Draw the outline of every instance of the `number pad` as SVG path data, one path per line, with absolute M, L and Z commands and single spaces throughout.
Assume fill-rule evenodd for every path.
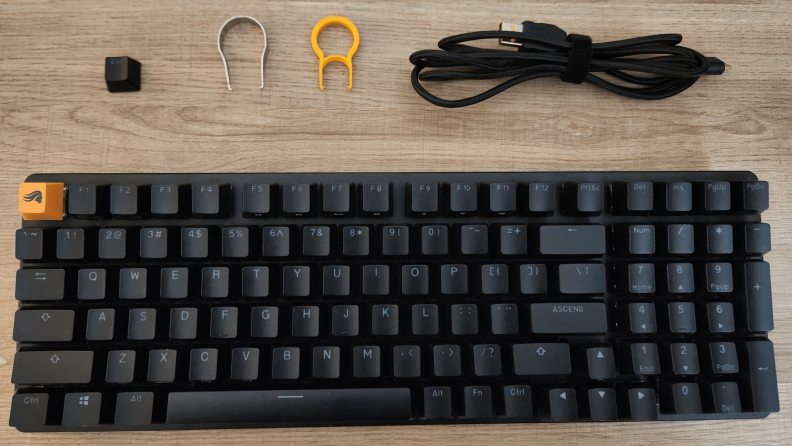
M 693 265 L 689 263 L 672 263 L 667 265 L 668 285 L 668 293 L 690 293 L 694 292 L 694 286 Z
M 709 330 L 714 333 L 730 333 L 735 331 L 733 308 L 732 304 L 728 302 L 712 302 L 707 304 L 707 309 L 709 325 Z
M 707 290 L 712 293 L 730 293 L 733 289 L 732 266 L 730 263 L 707 263 L 706 268 Z
M 696 325 L 695 312 L 693 303 L 687 302 L 676 302 L 668 305 L 670 331 L 673 333 L 695 333 L 696 329 Z
M 675 343 L 670 345 L 673 373 L 679 375 L 692 375 L 699 374 L 699 365 L 697 347 L 696 343 Z

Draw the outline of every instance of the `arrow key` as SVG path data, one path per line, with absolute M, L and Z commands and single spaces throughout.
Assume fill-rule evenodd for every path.
M 591 418 L 595 421 L 614 421 L 618 419 L 617 411 L 616 398 L 614 389 L 604 388 L 600 388 L 596 389 L 591 389 L 588 391 L 589 403 Z
M 709 325 L 709 331 L 716 333 L 730 333 L 735 331 L 734 320 L 733 307 L 732 303 L 726 302 L 712 302 L 707 304 L 707 309 Z
M 675 343 L 670 346 L 671 350 L 672 366 L 674 374 L 681 375 L 691 375 L 700 374 L 697 347 L 695 343 Z
M 612 348 L 608 347 L 596 347 L 594 348 L 587 348 L 587 354 L 589 374 L 591 379 L 608 379 L 617 377 L 614 362 L 614 357 Z
M 655 333 L 656 331 L 656 324 L 655 307 L 653 303 L 630 303 L 629 308 L 630 328 L 631 332 L 636 334 Z
M 563 388 L 561 389 L 552 389 L 549 391 L 550 405 L 550 414 L 553 421 L 577 421 L 578 419 L 576 394 L 574 389 L 570 388 Z
M 657 408 L 655 392 L 653 389 L 647 388 L 638 388 L 628 390 L 628 395 L 630 403 L 631 418 L 635 421 L 653 421 L 657 419 Z

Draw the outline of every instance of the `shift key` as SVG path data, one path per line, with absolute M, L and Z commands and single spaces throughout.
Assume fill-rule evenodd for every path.
M 94 353 L 90 351 L 28 351 L 15 353 L 11 382 L 15 384 L 61 384 L 84 383 L 90 383 Z
M 531 305 L 531 327 L 533 333 L 607 333 L 607 327 L 605 305 L 601 303 L 540 303 Z
M 541 254 L 550 255 L 601 255 L 606 253 L 606 231 L 604 226 L 600 225 L 546 225 L 540 227 L 540 250 Z

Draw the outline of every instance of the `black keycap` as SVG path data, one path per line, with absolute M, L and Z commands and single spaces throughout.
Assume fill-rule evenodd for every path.
M 363 294 L 368 295 L 385 295 L 389 294 L 390 285 L 389 270 L 389 266 L 385 265 L 367 265 L 363 267 L 362 290 Z
M 299 337 L 317 337 L 319 333 L 319 306 L 296 306 L 293 308 L 292 321 L 292 336 Z
M 773 321 L 772 298 L 770 278 L 770 270 L 768 262 L 749 262 L 745 264 L 745 286 L 747 305 L 748 327 L 750 331 L 757 332 L 772 331 L 774 327 Z
M 743 209 L 751 211 L 763 211 L 769 208 L 769 184 L 765 181 L 751 181 L 743 183 Z
M 150 425 L 153 411 L 154 395 L 152 392 L 122 392 L 117 395 L 115 418 L 115 425 Z
M 729 293 L 733 291 L 732 265 L 729 263 L 706 263 L 706 278 L 708 286 L 708 291 L 712 293 Z
M 709 344 L 712 364 L 712 369 L 714 373 L 735 373 L 739 372 L 739 366 L 735 344 L 732 342 L 715 342 Z
M 340 374 L 340 347 L 315 347 L 313 350 L 313 371 L 312 376 L 315 378 L 338 378 Z
M 731 225 L 725 224 L 719 224 L 715 225 L 707 225 L 707 252 L 711 254 L 729 254 L 733 252 L 733 229 Z
M 183 228 L 181 232 L 181 256 L 185 258 L 204 258 L 208 256 L 209 248 L 209 239 L 208 230 L 205 228 Z
M 87 314 L 87 318 L 86 339 L 90 341 L 108 340 L 112 340 L 114 333 L 115 311 L 114 309 L 90 309 Z
M 696 329 L 695 309 L 693 303 L 687 302 L 676 302 L 668 304 L 669 322 L 669 328 L 672 333 L 695 333 Z
M 657 345 L 653 343 L 635 343 L 631 345 L 633 373 L 643 375 L 656 375 L 660 373 L 660 365 Z
M 666 184 L 666 210 L 673 212 L 689 212 L 692 208 L 692 185 L 688 182 L 672 182 Z
M 346 226 L 342 229 L 343 237 L 343 255 L 350 256 L 365 256 L 369 255 L 369 226 Z
M 602 183 L 579 183 L 576 188 L 577 190 L 577 211 L 588 213 L 599 213 L 603 211 L 604 207 L 605 185 Z
M 295 347 L 286 347 L 284 348 L 274 348 L 273 350 L 272 375 L 273 379 L 299 379 L 300 349 Z
M 653 303 L 629 303 L 630 328 L 631 332 L 637 334 L 656 333 L 656 320 L 655 307 Z
M 694 375 L 700 373 L 697 346 L 695 343 L 674 343 L 670 345 L 673 373 L 679 375 Z
M 733 382 L 720 382 L 711 384 L 714 401 L 715 411 L 719 413 L 738 413 L 742 412 L 740 398 L 737 384 Z
M 454 264 L 450 265 L 441 265 L 441 293 L 446 294 L 467 294 L 468 290 L 468 281 L 467 266 L 463 264 Z
M 502 372 L 500 347 L 496 344 L 482 344 L 473 346 L 474 366 L 474 371 L 477 376 L 500 376 Z
M 88 351 L 27 351 L 23 352 L 17 352 L 14 356 L 11 380 L 12 384 L 67 384 L 80 383 L 84 384 L 90 382 L 94 356 L 94 352 Z
M 508 418 L 533 417 L 533 410 L 531 390 L 530 386 L 526 385 L 513 385 L 504 387 L 504 391 L 505 413 Z
M 219 214 L 221 208 L 221 184 L 192 184 L 192 211 L 195 216 L 211 216 Z M 222 197 L 224 199 L 227 197 Z
M 409 252 L 409 226 L 384 226 L 382 234 L 382 251 L 383 255 L 407 255 Z
M 462 254 L 471 255 L 484 254 L 488 254 L 488 229 L 486 225 L 466 225 L 461 227 L 461 250 Z
M 410 213 L 423 215 L 436 212 L 439 210 L 438 201 L 439 183 L 412 183 L 407 185 L 409 186 L 411 193 Z
M 771 240 L 770 225 L 765 223 L 756 223 L 754 224 L 747 224 L 745 227 L 745 249 L 748 254 L 764 254 L 771 251 Z
M 400 378 L 421 377 L 421 352 L 419 346 L 406 345 L 404 346 L 396 346 L 393 351 L 394 361 L 394 376 Z
M 164 268 L 161 270 L 160 291 L 160 296 L 163 298 L 186 298 L 188 294 L 188 268 Z
M 283 287 L 282 292 L 284 296 L 308 296 L 310 293 L 310 266 L 287 266 L 283 268 Z
M 59 229 L 57 232 L 57 236 L 56 255 L 58 259 L 82 259 L 84 256 L 84 230 L 80 229 Z
M 428 266 L 424 265 L 404 265 L 402 268 L 402 293 L 406 295 L 417 295 L 428 294 L 429 286 L 429 273 Z
M 216 307 L 211 309 L 210 338 L 224 338 L 228 339 L 237 337 L 238 317 L 238 309 L 235 307 Z
M 36 426 L 45 426 L 47 411 L 49 400 L 49 395 L 45 393 L 19 393 L 12 396 L 12 400 L 10 408 L 10 413 L 9 426 L 13 427 Z
M 627 182 L 627 209 L 630 211 L 649 211 L 653 209 L 653 182 Z
M 639 264 L 632 264 L 628 265 L 628 288 L 631 293 L 639 294 L 654 293 L 656 289 L 655 286 L 655 282 L 654 265 L 650 263 L 643 263 Z
M 514 372 L 518 375 L 552 375 L 571 374 L 570 352 L 568 344 L 558 343 L 532 343 L 530 344 L 516 344 L 513 346 L 514 364 Z
M 521 255 L 527 253 L 527 229 L 525 225 L 503 225 L 500 229 L 500 252 L 504 255 Z
M 99 258 L 104 259 L 122 259 L 126 257 L 126 229 L 99 229 Z
M 694 252 L 694 229 L 692 225 L 688 224 L 672 224 L 667 227 L 668 235 L 668 252 L 674 254 L 689 254 Z
M 675 414 L 701 414 L 701 403 L 698 385 L 695 383 L 676 383 L 672 385 L 672 395 L 674 403 Z
M 450 199 L 450 210 L 457 213 L 464 214 L 478 211 L 478 205 L 477 200 L 478 188 L 476 182 L 469 182 L 465 183 L 451 183 L 449 187 Z
M 490 264 L 481 266 L 481 286 L 483 294 L 508 294 L 509 290 L 509 282 L 508 265 L 504 264 Z
M 311 184 L 284 184 L 283 189 L 283 212 L 290 214 L 306 214 L 311 212 Z
M 394 304 L 390 305 L 372 305 L 372 334 L 377 335 L 398 335 L 399 331 L 399 307 Z
M 478 332 L 478 306 L 474 304 L 451 305 L 451 311 L 452 333 L 456 335 L 477 334 Z
M 657 411 L 655 391 L 650 388 L 637 388 L 628 390 L 628 397 L 630 404 L 630 411 L 632 420 L 637 421 L 653 421 L 657 419 Z
M 269 267 L 244 267 L 242 270 L 242 296 L 247 297 L 265 297 L 269 295 Z
M 262 233 L 262 255 L 265 257 L 285 257 L 290 255 L 290 231 L 289 227 L 264 227 Z
M 353 376 L 356 378 L 379 378 L 381 373 L 380 367 L 381 365 L 380 350 L 379 346 L 358 346 L 353 349 Z
M 179 195 L 180 189 L 177 184 L 153 184 L 151 187 L 151 206 L 150 204 L 151 213 L 155 215 L 174 215 L 179 213 Z
M 515 334 L 519 332 L 518 312 L 517 305 L 513 304 L 493 304 L 491 307 L 491 321 L 493 334 Z
M 172 382 L 175 377 L 177 354 L 177 350 L 167 349 L 157 349 L 149 351 L 149 359 L 147 377 L 148 382 Z
M 552 420 L 557 422 L 570 421 L 578 421 L 576 393 L 574 389 L 570 388 L 561 388 L 559 389 L 552 389 L 549 391 L 550 409 L 550 413 Z
M 325 183 L 322 185 L 323 193 L 323 211 L 326 213 L 338 215 L 350 212 L 350 203 L 351 185 L 348 183 Z
M 412 333 L 415 335 L 436 335 L 439 331 L 439 323 L 438 306 L 434 304 L 420 304 L 412 306 Z
M 222 233 L 222 256 L 226 258 L 240 258 L 247 257 L 249 253 L 249 232 L 247 227 L 233 227 L 231 228 L 223 228 Z
M 139 308 L 129 310 L 128 332 L 127 337 L 131 340 L 149 340 L 154 339 L 156 327 L 156 309 L 150 308 Z
M 234 348 L 232 351 L 231 374 L 231 379 L 238 380 L 254 380 L 258 378 L 259 372 L 259 358 L 260 352 L 258 348 Z
M 337 305 L 332 307 L 332 334 L 335 336 L 357 336 L 359 333 L 359 307 L 356 305 Z
M 136 185 L 124 184 L 113 184 L 110 188 L 110 210 L 111 214 L 125 216 L 130 215 L 134 215 L 138 213 L 138 188 Z
M 279 312 L 278 307 L 270 306 L 261 306 L 251 308 L 251 336 L 255 338 L 275 338 L 278 334 L 278 318 Z
M 614 421 L 618 420 L 616 397 L 614 389 L 604 388 L 597 388 L 588 390 L 589 405 L 590 413 L 592 420 L 597 421 Z
M 654 225 L 630 225 L 628 229 L 629 233 L 629 252 L 634 255 L 652 255 L 655 251 L 655 229 Z
M 667 265 L 668 293 L 690 293 L 695 292 L 693 272 L 693 265 L 689 263 L 671 263 Z
M 73 336 L 74 316 L 74 310 L 17 310 L 14 317 L 13 336 L 13 340 L 17 342 L 67 342 L 71 341 Z
M 756 412 L 779 412 L 779 399 L 777 383 L 777 378 L 773 346 L 771 341 L 752 341 L 747 343 L 751 388 L 753 407 Z
M 462 371 L 461 358 L 461 351 L 459 345 L 437 345 L 433 347 L 434 369 L 434 375 L 440 377 L 445 377 L 460 376 Z
M 252 214 L 255 216 L 262 216 L 271 212 L 270 194 L 270 184 L 264 183 L 266 184 L 245 184 L 243 192 L 243 213 L 248 214 Z M 237 378 L 241 380 L 246 378 Z
M 108 353 L 107 365 L 105 379 L 106 383 L 129 383 L 133 381 L 134 376 L 136 353 L 134 350 L 113 350 Z
M 490 386 L 468 386 L 464 388 L 465 402 L 465 417 L 469 419 L 482 418 L 491 418 L 493 414 L 492 409 L 492 398 Z
M 141 228 L 140 233 L 140 257 L 145 259 L 154 258 L 159 259 L 166 258 L 168 253 L 168 232 L 167 228 Z
M 15 235 L 15 257 L 19 260 L 37 260 L 43 257 L 43 229 L 26 228 L 28 229 L 17 229 Z
M 103 269 L 80 269 L 78 275 L 78 291 L 77 295 L 80 300 L 99 300 L 104 299 L 105 295 L 106 271 Z
M 490 212 L 499 214 L 503 214 L 516 211 L 517 207 L 517 185 L 512 182 L 504 182 L 502 183 L 491 183 L 489 186 L 489 196 Z
M 424 387 L 424 414 L 426 419 L 450 419 L 452 416 L 452 399 L 450 387 L 440 386 L 433 387 Z
M 362 186 L 362 208 L 364 212 L 379 215 L 390 211 L 390 183 L 364 183 Z
M 605 227 L 600 225 L 545 225 L 540 227 L 540 253 L 546 255 L 600 255 L 606 253 L 605 233 L 606 235 Z
M 69 208 L 68 213 L 73 215 L 88 216 L 93 216 L 97 214 L 97 188 L 95 185 L 81 184 L 76 185 L 72 185 L 69 187 L 68 198 Z
M 190 358 L 189 381 L 214 381 L 217 376 L 217 349 L 209 348 L 203 349 L 193 349 L 190 353 Z
M 350 266 L 325 266 L 323 269 L 323 295 L 344 296 L 350 294 Z
M 733 308 L 732 304 L 729 302 L 712 302 L 707 304 L 708 319 L 709 325 L 709 330 L 714 333 L 729 333 L 734 332 L 735 326 Z
M 559 280 L 561 293 L 568 294 L 600 294 L 606 292 L 605 266 L 602 264 L 564 264 L 559 266 Z
M 595 347 L 587 349 L 587 357 L 589 376 L 592 379 L 608 379 L 616 377 L 616 371 L 614 363 L 614 356 L 612 348 L 608 347 Z
M 147 295 L 147 270 L 144 268 L 122 268 L 119 272 L 119 299 L 145 299 Z
M 326 256 L 330 254 L 330 228 L 327 226 L 303 226 L 303 247 L 302 254 L 308 256 Z
M 704 183 L 704 206 L 707 211 L 726 211 L 730 209 L 731 200 L 730 187 L 730 183 L 721 181 L 714 181 Z
M 528 264 L 520 266 L 520 274 L 521 294 L 547 294 L 547 274 L 546 265 L 540 264 Z
M 198 314 L 198 310 L 195 308 L 172 308 L 170 312 L 170 316 L 169 337 L 172 339 L 195 339 L 197 334 Z
M 551 183 L 531 183 L 529 186 L 529 211 L 536 213 L 553 213 L 555 209 L 555 184 Z
M 541 304 L 531 304 L 531 325 L 533 333 L 607 333 L 607 327 L 605 303 L 543 303 Z
M 64 290 L 65 270 L 61 269 L 22 269 L 17 271 L 16 276 L 16 281 L 15 298 L 18 300 L 44 301 L 45 300 L 63 300 Z
M 427 255 L 444 255 L 448 253 L 448 226 L 424 226 L 421 228 L 422 236 L 422 254 Z

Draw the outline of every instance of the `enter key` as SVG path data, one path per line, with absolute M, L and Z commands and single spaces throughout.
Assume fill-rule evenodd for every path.
M 531 327 L 533 333 L 607 333 L 607 326 L 605 304 L 601 303 L 538 303 L 531 305 Z

